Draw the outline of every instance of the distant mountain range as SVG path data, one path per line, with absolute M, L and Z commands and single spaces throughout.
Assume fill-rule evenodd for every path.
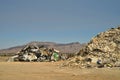
M 35 45 L 39 46 L 40 45 L 44 45 L 46 47 L 50 48 L 54 48 L 58 50 L 62 53 L 75 53 L 79 51 L 82 47 L 86 45 L 87 44 L 80 44 L 79 42 L 75 42 L 64 44 L 57 43 L 53 42 L 40 42 L 35 41 L 31 42 L 27 44 L 20 46 L 13 47 L 6 49 L 4 49 L 0 50 L 0 54 L 14 54 L 21 50 L 23 48 L 27 45 Z

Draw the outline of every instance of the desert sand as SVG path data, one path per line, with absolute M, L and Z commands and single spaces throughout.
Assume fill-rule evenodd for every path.
M 89 69 L 79 69 L 75 68 L 61 67 L 60 66 L 62 62 L 0 62 L 0 80 L 120 80 L 120 68 L 105 68 L 97 69 L 99 68 Z

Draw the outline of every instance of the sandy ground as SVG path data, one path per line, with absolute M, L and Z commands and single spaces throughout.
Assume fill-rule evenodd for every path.
M 0 56 L 0 62 L 4 62 L 9 61 L 7 60 L 11 57 L 7 56 Z
M 110 68 L 94 69 L 78 69 L 66 68 L 60 67 L 60 64 L 63 62 L 50 62 L 52 63 L 48 62 L 0 62 L 0 80 L 120 80 L 120 68 Z

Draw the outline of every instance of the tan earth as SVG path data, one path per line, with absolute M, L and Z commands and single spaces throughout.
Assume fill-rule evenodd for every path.
M 96 69 L 98 68 L 94 69 L 80 69 L 66 68 L 60 67 L 60 64 L 63 62 L 0 62 L 0 80 L 120 80 L 120 68 L 108 68 Z

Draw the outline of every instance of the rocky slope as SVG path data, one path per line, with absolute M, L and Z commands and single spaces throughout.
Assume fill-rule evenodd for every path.
M 101 62 L 98 62 L 102 65 L 100 66 L 120 66 L 120 27 L 116 27 L 118 28 L 112 28 L 107 31 L 103 32 L 102 32 L 91 39 L 91 41 L 83 48 L 78 52 L 80 53 L 77 53 L 77 56 L 71 59 L 63 65 L 71 66 L 75 66 L 76 65 L 80 67 L 86 67 L 90 66 L 88 67 L 99 66 L 96 64 L 98 60 Z

